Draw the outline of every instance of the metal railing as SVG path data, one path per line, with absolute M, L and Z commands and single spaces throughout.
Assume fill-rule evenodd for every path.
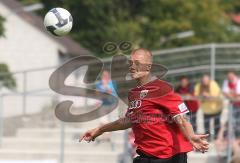
M 178 83 L 178 77 L 182 75 L 187 75 L 193 83 L 194 82 L 199 81 L 201 76 L 206 73 L 210 74 L 212 79 L 216 79 L 220 84 L 226 76 L 226 71 L 233 69 L 239 72 L 240 64 L 240 44 L 236 43 L 230 44 L 210 44 L 187 47 L 173 49 L 167 50 L 153 51 L 154 62 L 162 64 L 169 68 L 168 74 L 166 75 L 165 79 L 170 82 L 174 84 Z M 6 111 L 9 107 L 18 115 L 27 115 L 32 113 L 29 103 L 29 98 L 36 97 L 42 98 L 47 97 L 47 102 L 55 97 L 55 93 L 49 89 L 48 80 L 51 74 L 58 66 L 54 66 L 52 67 L 48 67 L 17 72 L 11 73 L 15 79 L 18 87 L 14 90 L 8 92 L 4 92 L 0 91 L 0 117 L 1 115 L 0 124 L 0 142 L 3 134 L 4 128 L 2 128 L 3 124 L 3 120 L 6 115 Z M 6 99 L 11 96 L 12 97 L 18 97 L 18 104 L 14 105 Z M 107 58 L 102 60 L 106 67 L 110 68 L 111 62 L 111 58 Z M 77 82 L 78 78 L 74 76 L 74 80 Z M 0 74 L 0 76 L 4 76 L 6 74 Z M 63 148 L 64 144 L 60 147 Z M 64 138 L 62 135 L 62 139 Z

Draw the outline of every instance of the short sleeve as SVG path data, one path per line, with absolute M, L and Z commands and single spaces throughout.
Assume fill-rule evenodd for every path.
M 160 108 L 163 109 L 164 112 L 174 118 L 175 116 L 185 114 L 189 112 L 189 111 L 187 107 L 180 96 L 178 94 L 174 93 L 171 93 L 163 97 L 155 98 L 153 102 L 158 105 L 159 105 Z
M 221 93 L 221 91 L 219 85 L 218 86 L 217 82 L 213 81 L 212 82 L 210 86 L 210 95 L 214 97 L 218 97 Z
M 225 93 L 229 93 L 229 89 L 227 80 L 224 80 L 222 87 L 222 91 Z

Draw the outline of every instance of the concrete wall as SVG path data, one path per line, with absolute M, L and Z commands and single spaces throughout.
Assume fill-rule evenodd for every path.
M 15 13 L 5 6 L 0 2 L 0 15 L 6 18 L 6 22 L 4 24 L 6 30 L 5 33 L 5 37 L 0 37 L 0 63 L 6 63 L 9 67 L 12 72 L 27 70 L 46 67 L 54 66 L 59 65 L 58 50 L 65 52 L 65 48 L 59 44 L 49 36 L 27 22 L 17 15 L 17 8 Z M 27 91 L 30 91 L 38 89 L 48 88 L 48 81 L 49 77 L 54 70 L 53 68 L 49 70 L 28 73 L 26 78 L 27 86 Z M 17 114 L 22 110 L 22 96 L 9 96 L 5 98 L 4 105 L 4 109 L 7 109 L 6 114 L 12 115 L 12 113 Z M 27 107 L 30 112 L 35 112 L 39 111 L 46 102 L 50 100 L 50 97 L 39 97 L 37 98 L 35 97 L 27 101 Z M 23 74 L 15 74 L 14 76 L 17 82 L 17 91 L 23 91 Z

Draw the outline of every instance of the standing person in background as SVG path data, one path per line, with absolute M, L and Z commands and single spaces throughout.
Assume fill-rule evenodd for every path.
M 106 70 L 104 70 L 102 74 L 101 79 L 96 85 L 96 89 L 97 89 L 101 92 L 108 93 L 114 96 L 117 96 L 116 90 L 116 86 L 115 82 L 111 80 L 110 73 Z M 108 113 L 108 116 L 105 116 L 101 118 L 101 122 L 103 123 L 107 122 L 112 121 L 110 114 L 113 115 L 112 114 L 114 113 L 110 113 L 109 115 Z M 113 103 L 115 102 L 113 101 L 108 101 L 110 100 L 106 98 L 105 100 L 103 97 L 102 101 L 102 105 L 107 107 Z
M 113 96 L 117 96 L 116 90 L 116 86 L 115 82 L 111 80 L 110 73 L 106 70 L 104 70 L 102 74 L 101 79 L 96 85 L 96 89 L 97 89 L 101 92 L 112 94 Z M 116 111 L 113 111 L 107 115 L 100 118 L 100 125 L 103 124 L 107 123 L 115 119 L 117 119 Z M 97 143 L 99 143 L 101 141 L 111 141 L 111 133 L 106 133 L 102 139 L 98 139 Z M 115 101 L 109 101 L 109 99 L 102 99 L 102 105 L 106 107 L 107 107 L 113 103 Z M 113 143 L 112 145 L 112 149 L 114 149 Z
M 239 156 L 240 152 L 240 131 L 239 129 L 240 123 L 239 119 L 240 115 L 240 103 L 238 99 L 240 95 L 240 81 L 236 73 L 237 72 L 230 70 L 227 74 L 227 79 L 225 79 L 222 86 L 222 90 L 225 97 L 229 99 L 231 104 L 233 108 L 232 116 L 234 121 L 233 125 L 232 125 L 235 136 L 234 134 L 234 141 L 232 141 L 233 152 L 233 158 L 232 162 L 235 163 L 240 160 Z M 229 122 L 231 122 L 232 121 L 227 121 L 226 123 L 221 125 L 221 128 L 219 132 L 218 137 L 215 144 L 216 144 L 217 150 L 221 152 L 227 149 L 228 144 L 232 142 L 228 142 L 233 138 L 229 137 L 231 138 L 228 137 L 233 135 L 229 135 Z
M 233 109 L 233 113 L 234 123 L 235 121 L 234 126 L 235 136 L 238 140 L 239 144 L 240 143 L 239 139 L 240 135 L 240 128 L 239 130 L 240 123 L 240 119 L 239 121 L 240 115 L 240 80 L 237 75 L 235 71 L 229 71 L 227 75 L 227 79 L 225 80 L 224 81 L 222 91 L 223 89 L 223 93 L 226 98 L 230 99 Z
M 219 85 L 216 82 L 216 81 L 210 79 L 209 75 L 204 75 L 201 80 L 202 81 L 195 86 L 194 94 L 195 96 L 199 96 L 200 100 L 200 106 L 203 111 L 204 117 L 204 125 L 205 131 L 211 132 L 210 131 L 210 120 L 213 119 L 214 121 L 214 139 L 216 139 L 220 128 L 220 118 L 222 110 L 221 90 L 220 89 Z
M 96 87 L 99 91 L 111 94 L 115 96 L 117 96 L 117 94 L 115 90 L 116 90 L 116 85 L 114 81 L 112 81 L 109 73 L 107 70 L 104 70 L 102 74 L 101 79 L 96 85 Z M 109 101 L 106 99 L 102 99 L 103 101 L 103 105 L 108 105 L 112 103 L 114 101 Z
M 196 133 L 197 129 L 197 122 L 196 124 L 197 118 L 197 112 L 199 108 L 199 103 L 196 99 L 192 99 L 194 98 L 194 91 L 193 84 L 190 83 L 188 78 L 186 77 L 188 76 L 182 76 L 180 79 L 180 83 L 178 87 L 176 88 L 176 92 L 178 93 L 185 98 L 184 102 L 190 111 L 191 117 L 191 121 L 193 128 Z

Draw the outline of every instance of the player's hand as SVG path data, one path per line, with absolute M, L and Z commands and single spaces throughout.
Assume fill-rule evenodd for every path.
M 209 142 L 208 144 L 207 139 L 209 135 L 207 134 L 203 135 L 196 135 L 192 136 L 190 141 L 196 151 L 199 151 L 203 153 L 207 152 L 209 148 Z
M 95 128 L 95 129 L 90 130 L 85 133 L 80 137 L 79 141 L 80 143 L 83 139 L 84 140 L 88 142 L 94 141 L 96 137 L 97 137 L 103 134 L 99 128 Z

